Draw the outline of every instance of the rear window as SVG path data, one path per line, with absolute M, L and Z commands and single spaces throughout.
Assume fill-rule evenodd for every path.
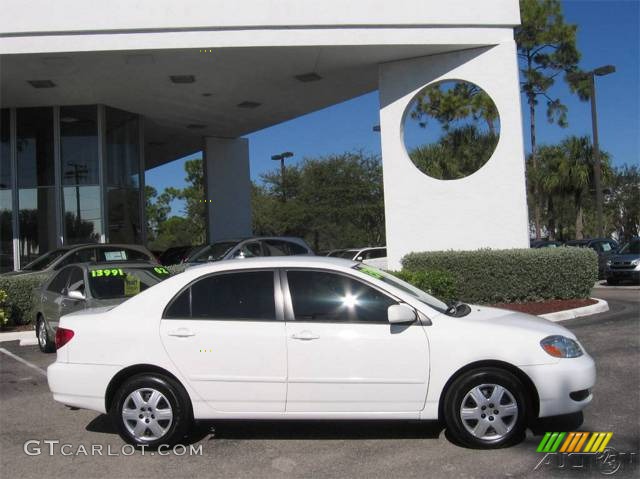
M 146 261 L 151 260 L 149 256 L 143 252 L 134 249 L 126 248 L 98 248 L 97 251 L 98 256 L 97 261 L 101 262 L 124 261 Z
M 88 273 L 89 284 L 92 296 L 97 299 L 108 299 L 127 298 L 135 295 L 143 291 L 169 277 L 170 273 L 165 267 L 155 267 L 133 268 L 129 267 L 119 268 L 104 268 L 96 267 L 90 269 Z

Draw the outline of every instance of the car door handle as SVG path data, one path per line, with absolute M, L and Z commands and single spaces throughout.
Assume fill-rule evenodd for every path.
M 195 336 L 195 333 L 190 330 L 186 328 L 181 328 L 174 330 L 170 331 L 167 333 L 169 336 L 180 337 L 190 337 Z
M 310 340 L 319 339 L 319 336 L 312 333 L 311 331 L 306 330 L 299 333 L 295 333 L 291 335 L 292 340 L 293 339 L 300 340 Z

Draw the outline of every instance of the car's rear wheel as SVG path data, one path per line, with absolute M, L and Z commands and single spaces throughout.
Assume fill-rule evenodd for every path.
M 36 325 L 36 333 L 39 347 L 42 352 L 46 353 L 50 353 L 55 351 L 55 345 L 48 333 L 44 319 L 42 316 L 38 316 L 38 319 Z
M 606 281 L 608 285 L 615 286 L 619 284 L 619 281 L 617 279 L 609 278 Z
M 122 438 L 133 445 L 154 448 L 164 444 L 174 444 L 181 440 L 187 433 L 192 421 L 190 402 L 184 389 L 174 380 L 161 374 L 150 373 L 137 375 L 127 380 L 118 390 L 115 396 L 110 409 L 110 415 Z
M 454 440 L 465 446 L 477 448 L 497 448 L 511 445 L 521 440 L 524 436 L 528 411 L 528 403 L 525 389 L 518 378 L 505 370 L 493 368 L 468 371 L 455 380 L 447 392 L 444 405 L 444 414 L 448 430 Z

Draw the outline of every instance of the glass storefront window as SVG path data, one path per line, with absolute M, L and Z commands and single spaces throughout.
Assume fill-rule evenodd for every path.
M 102 222 L 99 179 L 97 110 L 97 106 L 67 106 L 60 109 L 61 176 L 63 187 L 63 224 L 66 244 L 71 244 L 100 241 L 102 230 Z
M 10 131 L 10 113 L 9 109 L 2 109 L 0 112 L 0 214 L 0 273 L 13 270 L 13 249 L 12 242 L 13 238 L 12 217 L 12 202 L 11 175 L 12 171 L 11 162 Z
M 107 218 L 109 241 L 113 243 L 138 243 L 142 242 L 140 210 L 140 140 L 138 115 L 108 107 L 106 107 L 106 158 L 107 200 Z
M 56 215 L 54 159 L 53 124 L 53 108 L 17 108 L 16 115 L 16 142 L 18 170 L 17 175 L 19 190 L 19 233 L 21 264 L 26 264 L 39 255 L 56 247 Z

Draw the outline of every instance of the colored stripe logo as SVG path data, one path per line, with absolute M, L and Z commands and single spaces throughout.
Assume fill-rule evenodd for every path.
M 599 453 L 604 451 L 612 436 L 613 432 L 568 432 L 547 432 L 544 436 L 537 448 L 537 452 L 552 453 Z

